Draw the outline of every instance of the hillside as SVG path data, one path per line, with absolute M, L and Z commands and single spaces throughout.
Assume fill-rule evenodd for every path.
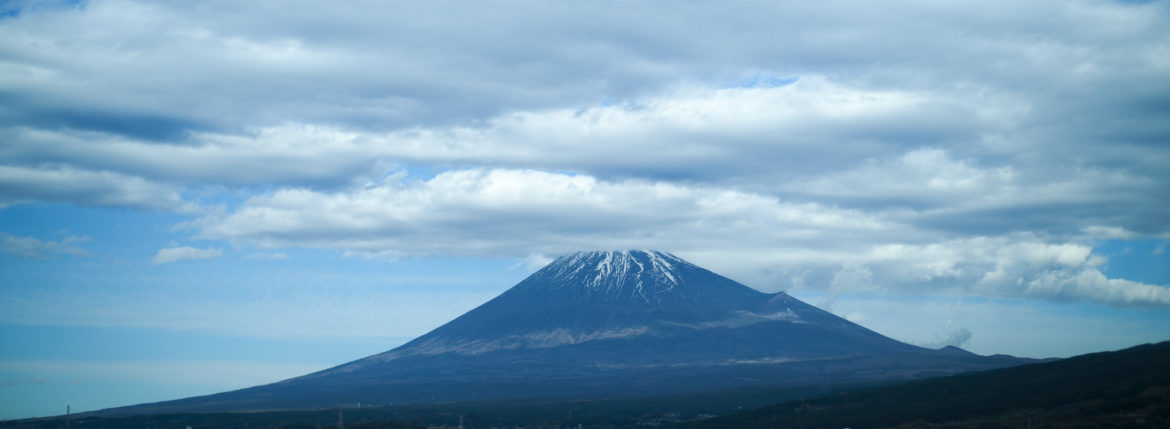
M 750 428 L 779 427 L 792 428 L 861 427 L 1170 427 L 1170 342 L 1138 346 L 1120 351 L 1088 354 L 1057 361 L 911 382 L 894 386 L 838 394 L 816 399 L 793 401 L 685 425 L 686 428 Z

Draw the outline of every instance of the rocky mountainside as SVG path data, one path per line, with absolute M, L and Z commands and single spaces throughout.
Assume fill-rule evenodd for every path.
M 107 410 L 112 413 L 278 409 L 334 406 L 339 403 L 393 404 L 523 398 L 600 398 L 698 392 L 752 385 L 817 385 L 917 378 L 1022 364 L 1029 361 L 1003 356 L 986 357 L 955 350 L 931 350 L 898 342 L 781 293 L 765 294 L 666 253 L 654 251 L 599 251 L 564 255 L 491 301 L 398 348 L 322 371 L 272 384 L 213 395 Z

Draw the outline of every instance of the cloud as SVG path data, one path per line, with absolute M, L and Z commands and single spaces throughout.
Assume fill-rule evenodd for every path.
M 49 382 L 42 377 L 37 376 L 37 377 L 28 378 L 6 379 L 0 382 L 0 387 L 6 387 L 30 384 L 35 385 L 45 385 Z
M 89 252 L 76 245 L 78 244 L 88 242 L 91 238 L 80 236 L 68 236 L 59 241 L 45 241 L 32 237 L 20 237 L 0 232 L 0 252 L 7 253 L 31 259 L 49 259 L 57 255 L 89 256 Z
M 191 133 L 186 144 L 170 144 L 102 132 L 31 128 L 26 126 L 4 129 L 11 139 L 0 151 L 8 162 L 35 164 L 65 165 L 88 171 L 115 171 L 139 180 L 173 184 L 171 189 L 182 189 L 178 186 L 221 185 L 235 186 L 279 183 L 287 185 L 304 184 L 347 184 L 366 173 L 381 172 L 378 166 L 394 153 L 378 147 L 383 142 L 373 135 L 317 126 L 292 124 L 233 135 L 199 132 Z
M 1025 292 L 1026 296 L 1070 301 L 1083 299 L 1115 306 L 1153 306 L 1165 307 L 1170 306 L 1170 287 L 1146 284 L 1122 279 L 1111 279 L 1095 268 L 1086 268 L 1078 271 L 1052 270 L 1027 280 Z
M 450 170 L 428 180 L 411 182 L 399 176 L 376 186 L 345 192 L 326 193 L 303 189 L 289 189 L 251 198 L 230 214 L 205 217 L 196 223 L 204 238 L 245 240 L 261 246 L 303 246 L 376 253 L 383 252 L 417 256 L 452 254 L 479 256 L 498 254 L 560 253 L 585 246 L 624 248 L 666 239 L 686 242 L 715 244 L 743 239 L 727 237 L 726 230 L 756 230 L 765 235 L 756 241 L 783 238 L 808 240 L 823 236 L 819 229 L 863 234 L 886 227 L 866 214 L 807 204 L 786 203 L 770 197 L 720 189 L 635 180 L 611 182 L 584 175 L 549 173 L 531 170 Z
M 15 162 L 47 162 L 42 158 L 151 177 L 156 174 L 184 180 L 252 184 L 262 181 L 348 183 L 351 172 L 377 170 L 372 160 L 431 162 L 492 162 L 495 167 L 586 170 L 592 174 L 682 174 L 717 179 L 752 166 L 750 172 L 832 168 L 866 159 L 901 154 L 906 146 L 961 146 L 983 159 L 1007 155 L 1055 155 L 1055 166 L 1121 157 L 1152 172 L 1159 164 L 1140 143 L 1166 135 L 1152 104 L 1170 88 L 1158 83 L 1168 67 L 1162 60 L 1165 13 L 1160 7 L 1072 2 L 993 6 L 958 3 L 941 7 L 908 2 L 889 9 L 851 3 L 867 20 L 839 13 L 840 5 L 727 5 L 701 2 L 684 9 L 641 6 L 661 20 L 634 24 L 623 18 L 638 11 L 613 12 L 586 6 L 502 8 L 486 17 L 475 7 L 417 6 L 379 14 L 380 4 L 283 11 L 243 2 L 200 8 L 129 1 L 104 1 L 81 8 L 31 10 L 0 29 L 15 60 L 8 66 L 12 107 L 0 115 L 18 141 L 37 133 L 61 133 L 97 143 L 58 142 L 42 148 L 23 143 Z M 1068 157 L 1068 150 L 1052 151 L 1051 141 L 1101 153 L 1106 158 Z M 676 158 L 702 160 L 709 156 L 737 163 L 667 165 Z M 714 17 L 702 35 L 689 30 L 694 19 Z M 644 154 L 655 154 L 660 163 L 645 162 Z M 637 156 L 613 157 L 625 149 Z
M 996 124 L 996 114 L 982 112 L 1001 100 L 961 100 L 950 96 L 910 91 L 878 91 L 849 87 L 812 75 L 779 87 L 719 88 L 683 88 L 610 106 L 517 111 L 486 118 L 474 126 L 416 127 L 390 131 L 291 123 L 259 128 L 233 134 L 191 132 L 182 144 L 164 144 L 106 133 L 12 128 L 13 142 L 1 151 L 10 162 L 60 163 L 81 168 L 119 171 L 162 182 L 246 185 L 275 182 L 287 185 L 339 186 L 381 175 L 400 164 L 449 164 L 584 171 L 604 177 L 659 176 L 704 181 L 749 183 L 767 179 L 788 179 L 817 169 L 846 167 L 869 157 L 928 141 L 960 138 Z
M 224 2 L 208 7 L 128 1 L 97 1 L 80 8 L 36 8 L 7 21 L 0 35 L 15 62 L 10 67 L 13 107 L 5 112 L 10 121 L 42 126 L 95 129 L 156 138 L 172 137 L 188 129 L 235 129 L 286 122 L 339 123 L 369 128 L 462 123 L 512 111 L 592 104 L 658 92 L 681 81 L 751 81 L 763 71 L 789 76 L 819 72 L 869 84 L 896 82 L 940 88 L 959 86 L 982 92 L 992 85 L 1048 96 L 1047 88 L 1031 89 L 1033 81 L 1069 89 L 1092 80 L 1117 80 L 1122 95 L 1139 87 L 1125 80 L 1155 73 L 1165 15 L 1162 7 L 1053 1 L 1014 5 L 957 3 L 940 6 L 908 1 L 882 7 L 852 2 L 777 5 L 698 2 L 685 8 L 667 8 L 660 4 L 628 5 L 620 11 L 586 5 L 541 6 L 503 4 L 491 11 L 457 2 L 404 8 L 374 3 L 274 9 L 262 3 Z M 1062 108 L 1057 114 L 1079 113 L 1080 103 Z M 654 15 L 655 21 L 631 21 L 626 17 Z M 695 32 L 693 23 L 702 18 L 704 31 Z
M 49 202 L 68 203 L 86 206 L 105 206 L 134 208 L 149 211 L 167 211 L 192 212 L 198 209 L 198 205 L 183 201 L 178 188 L 115 172 L 83 170 L 70 167 L 40 167 L 36 168 L 0 165 L 0 204 L 6 205 L 28 202 Z
M 911 299 L 885 294 L 851 294 L 838 300 L 836 305 L 843 314 L 862 313 L 871 316 L 864 319 L 865 326 L 891 338 L 926 347 L 956 345 L 978 354 L 995 354 L 1000 353 L 1037 358 L 1064 357 L 1107 350 L 1116 350 L 1165 338 L 1164 327 L 1168 316 L 1161 310 L 1147 311 L 1086 305 L 1070 305 L 1066 303 L 1038 300 L 1019 300 L 963 298 L 962 323 L 954 323 L 955 311 L 954 298 L 924 296 Z M 963 330 L 971 331 L 971 336 L 961 346 L 955 341 L 964 339 Z M 1092 311 L 1093 317 L 1086 317 L 1086 311 Z
M 175 247 L 160 249 L 152 259 L 152 263 L 157 264 L 164 264 L 184 260 L 217 258 L 222 255 L 222 250 L 215 248 L 211 248 L 203 249 L 185 246 Z
M 986 107 L 971 100 L 950 99 L 940 94 L 919 93 L 911 90 L 879 91 L 850 87 L 811 75 L 784 86 L 715 89 L 686 88 L 610 106 L 519 112 L 498 116 L 479 126 L 417 129 L 389 136 L 391 141 L 402 141 L 400 156 L 420 162 L 456 162 L 583 171 L 602 176 L 680 176 L 705 181 L 793 177 L 819 167 L 843 167 L 887 150 L 971 134 L 982 125 L 979 110 Z M 912 122 L 901 119 L 909 117 L 937 119 Z
M 1115 239 L 1132 240 L 1140 237 L 1140 235 L 1131 231 L 1118 227 L 1103 226 L 1097 225 L 1082 228 L 1082 231 L 1086 236 L 1099 239 Z
M 945 337 L 936 339 L 936 340 L 930 342 L 919 344 L 920 346 L 933 349 L 937 349 L 950 346 L 958 347 L 962 347 L 970 341 L 973 335 L 972 332 L 967 329 L 959 327 L 953 330 Z
M 1166 11 L 1162 6 L 1062 2 L 994 6 L 958 3 L 941 6 L 908 2 L 890 8 L 850 4 L 867 18 L 838 13 L 841 5 L 737 5 L 699 2 L 686 8 L 644 7 L 660 19 L 635 25 L 611 11 L 585 6 L 502 8 L 485 16 L 476 8 L 416 6 L 379 15 L 380 4 L 275 11 L 261 4 L 234 2 L 206 8 L 127 1 L 102 1 L 75 8 L 29 7 L 0 26 L 0 46 L 13 54 L 3 69 L 10 95 L 0 115 L 0 128 L 11 138 L 0 150 L 3 166 L 26 178 L 5 186 L 0 204 L 41 201 L 179 211 L 191 209 L 180 193 L 224 186 L 233 191 L 274 188 L 338 189 L 372 183 L 397 170 L 446 171 L 449 167 L 581 172 L 603 180 L 636 179 L 717 186 L 798 201 L 866 210 L 909 208 L 922 227 L 992 235 L 1025 230 L 1062 234 L 1089 226 L 1120 229 L 1141 235 L 1166 234 L 1163 195 L 1170 182 L 1163 170 L 1170 156 L 1156 143 L 1170 134 L 1157 101 L 1170 92 L 1164 58 Z M 714 17 L 702 34 L 689 30 L 694 19 Z M 46 178 L 68 181 L 72 186 L 35 186 Z M 589 55 L 564 55 L 566 45 Z M 106 184 L 99 193 L 84 184 Z
M 842 201 L 861 201 L 872 204 L 898 204 L 913 207 L 951 207 L 971 204 L 970 200 L 1000 197 L 1018 192 L 1017 187 L 1023 185 L 1018 178 L 1018 173 L 1010 166 L 980 167 L 971 161 L 955 160 L 948 151 L 938 148 L 916 148 L 891 159 L 868 159 L 853 167 L 800 180 L 789 186 L 794 192 L 801 192 L 821 198 Z
M 619 10 L 586 4 L 484 8 L 455 3 L 410 5 L 360 4 L 274 8 L 259 2 L 225 2 L 209 6 L 108 0 L 77 7 L 29 6 L 0 21 L 0 48 L 9 60 L 0 65 L 0 134 L 0 206 L 36 202 L 177 212 L 198 216 L 183 228 L 205 238 L 252 245 L 273 256 L 283 247 L 325 248 L 365 256 L 457 256 L 533 258 L 584 248 L 656 247 L 671 250 L 765 288 L 960 293 L 1060 301 L 1085 300 L 1116 306 L 1166 306 L 1165 287 L 1105 276 L 1091 250 L 1095 240 L 1167 237 L 1170 187 L 1167 110 L 1170 41 L 1164 36 L 1170 17 L 1166 5 L 1060 1 L 990 5 L 978 2 L 866 4 L 859 3 L 627 5 Z M 154 261 L 163 263 L 219 250 L 180 247 L 160 250 Z M 208 215 L 191 194 L 229 201 Z
M 547 265 L 556 258 L 541 254 L 531 254 L 522 258 L 514 265 L 510 269 L 524 268 L 526 271 L 534 272 Z
M 873 213 L 808 203 L 793 203 L 773 197 L 718 188 L 636 180 L 608 181 L 585 175 L 521 170 L 451 170 L 424 181 L 412 181 L 401 175 L 374 186 L 349 191 L 321 192 L 304 189 L 281 190 L 249 199 L 233 212 L 205 217 L 192 224 L 204 238 L 238 241 L 261 247 L 311 247 L 390 257 L 464 256 L 529 258 L 533 254 L 558 254 L 584 248 L 664 248 L 765 289 L 809 288 L 829 290 L 826 306 L 842 293 L 870 290 L 1018 297 L 1065 301 L 1087 300 L 1114 306 L 1170 306 L 1170 288 L 1106 277 L 1099 268 L 1106 260 L 1093 254 L 1091 246 L 1080 241 L 1052 242 L 1030 233 L 952 239 L 905 221 L 901 213 Z
M 1106 262 L 1105 258 L 1092 254 L 1092 247 L 1082 243 L 1048 243 L 1038 237 L 1026 233 L 1002 237 L 981 237 L 920 245 L 880 245 L 872 247 L 861 260 L 877 272 L 876 276 L 898 282 L 897 286 L 879 284 L 871 286 L 879 290 L 897 289 L 927 291 L 954 289 L 978 296 L 1028 298 L 1061 301 L 1088 301 L 1120 307 L 1170 306 L 1170 287 L 1116 279 L 1107 278 L 1100 268 Z
M 997 234 L 1024 229 L 1062 234 L 1077 231 L 1125 233 L 1129 236 L 1168 233 L 1160 220 L 1170 213 L 1158 200 L 1170 180 L 1138 162 L 1167 156 L 1155 147 L 1130 150 L 1129 166 L 1093 165 L 1095 147 L 1084 151 L 1083 159 L 1069 166 L 1044 162 L 1062 154 L 1050 147 L 1027 144 L 1033 137 L 1011 127 L 1027 102 L 1014 96 L 976 96 L 910 89 L 878 90 L 848 86 L 815 75 L 773 87 L 678 90 L 608 106 L 512 112 L 469 125 L 382 131 L 289 123 L 236 134 L 192 132 L 184 144 L 165 144 L 104 133 L 13 128 L 14 142 L 1 150 L 11 162 L 46 163 L 65 167 L 6 167 L 12 177 L 29 176 L 10 186 L 10 201 L 34 200 L 186 211 L 195 210 L 195 204 L 183 201 L 178 191 L 208 186 L 343 189 L 354 186 L 375 186 L 393 172 L 425 166 L 470 166 L 476 168 L 574 171 L 609 180 L 637 179 L 686 185 L 695 184 L 868 211 L 899 210 L 919 227 L 964 233 Z M 1001 139 L 1019 140 L 1021 144 L 997 147 Z M 1077 169 L 1076 175 L 1050 169 L 1058 167 Z

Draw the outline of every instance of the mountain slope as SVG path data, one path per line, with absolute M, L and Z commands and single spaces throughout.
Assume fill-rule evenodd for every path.
M 1166 427 L 1170 420 L 1170 342 L 1138 346 L 1124 350 L 1083 355 L 1057 361 L 913 382 L 864 391 L 844 393 L 807 401 L 789 402 L 687 425 L 696 428 L 724 428 L 783 427 L 790 428 L 849 427 L 901 427 L 912 424 L 925 427 L 1047 427 Z
M 670 396 L 636 399 L 581 401 L 494 401 L 378 407 L 345 408 L 345 421 L 364 421 L 381 428 L 410 423 L 423 427 L 452 426 L 465 418 L 468 427 L 599 427 L 642 427 L 690 421 L 682 427 L 742 428 L 763 427 L 932 427 L 1029 427 L 1121 427 L 1167 427 L 1170 423 L 1170 353 L 1170 341 L 1118 351 L 1077 356 L 1055 362 L 993 370 L 881 386 L 843 386 L 835 391 L 813 386 L 775 390 L 748 388 L 686 396 Z M 74 419 L 72 428 L 179 427 L 295 428 L 333 426 L 339 417 L 337 408 L 301 411 L 159 414 L 145 416 Z M 0 422 L 0 427 L 27 428 L 62 428 L 64 419 L 59 417 Z M 732 412 L 739 407 L 756 409 L 695 422 L 694 418 Z
M 494 351 L 547 349 L 556 347 L 631 340 L 651 342 L 665 338 L 702 337 L 709 331 L 722 336 L 748 333 L 739 344 L 731 343 L 715 351 L 728 358 L 776 358 L 776 351 L 786 351 L 786 357 L 826 356 L 831 348 L 840 352 L 870 352 L 877 349 L 916 350 L 922 349 L 897 342 L 781 293 L 768 295 L 686 262 L 670 254 L 651 251 L 584 252 L 563 256 L 491 301 L 397 349 L 336 368 L 321 375 L 345 372 L 410 356 L 450 353 L 475 357 Z M 706 358 L 686 349 L 685 343 L 670 346 L 675 363 L 702 362 Z M 613 356 L 631 364 L 644 355 L 626 353 Z M 747 327 L 770 322 L 761 333 Z M 771 336 L 777 340 L 753 347 Z M 638 343 L 625 346 L 639 348 Z
M 563 256 L 491 301 L 398 348 L 323 371 L 263 386 L 206 396 L 112 410 L 116 412 L 203 411 L 315 407 L 347 402 L 393 404 L 534 397 L 597 398 L 707 391 L 749 385 L 801 385 L 917 378 L 1024 363 L 1014 358 L 992 358 L 946 350 L 930 350 L 898 342 L 781 293 L 765 294 L 663 252 L 647 251 L 580 252 Z

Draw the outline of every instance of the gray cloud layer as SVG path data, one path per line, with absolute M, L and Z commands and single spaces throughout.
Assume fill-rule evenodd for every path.
M 1091 246 L 1100 238 L 1169 238 L 1170 114 L 1170 16 L 1165 5 L 1097 2 L 950 2 L 731 4 L 725 2 L 556 5 L 459 3 L 330 5 L 247 2 L 184 4 L 95 1 L 76 6 L 29 6 L 0 21 L 0 205 L 35 201 L 203 213 L 186 225 L 195 235 L 263 247 L 320 247 L 371 255 L 458 255 L 520 257 L 599 247 L 654 247 L 673 250 L 775 288 L 948 290 L 994 296 L 1093 301 L 1117 306 L 1170 305 L 1167 287 L 1104 277 Z M 212 210 L 190 195 L 217 191 L 244 192 L 251 197 L 239 205 Z
M 68 236 L 59 241 L 47 241 L 38 239 L 34 237 L 22 237 L 0 232 L 0 252 L 7 253 L 30 259 L 49 259 L 59 255 L 89 256 L 89 252 L 77 245 L 90 241 L 89 237 L 77 236 Z
M 203 249 L 186 246 L 178 246 L 160 249 L 152 259 L 152 263 L 156 264 L 162 264 L 175 262 L 184 260 L 201 259 L 208 259 L 222 256 L 222 252 L 220 249 L 212 248 Z

